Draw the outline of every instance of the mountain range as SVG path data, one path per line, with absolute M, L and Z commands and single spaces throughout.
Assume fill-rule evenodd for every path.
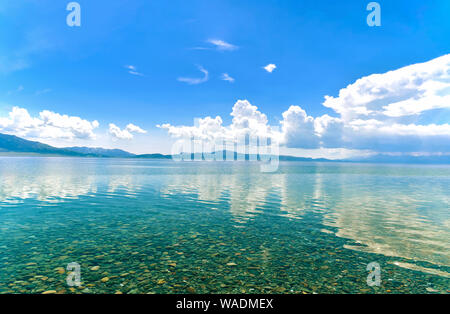
M 0 155 L 16 155 L 39 156 L 56 156 L 79 157 L 116 158 L 164 159 L 171 159 L 172 155 L 156 154 L 135 154 L 119 149 L 92 148 L 88 147 L 75 147 L 57 148 L 49 145 L 34 141 L 27 140 L 13 135 L 9 135 L 0 133 Z M 450 155 L 432 156 L 395 156 L 384 154 L 377 154 L 369 157 L 338 160 L 331 160 L 322 158 L 317 159 L 289 156 L 279 156 L 280 161 L 303 161 L 326 162 L 350 162 L 373 163 L 404 163 L 411 164 L 415 163 L 422 164 L 450 164 Z M 250 156 L 248 154 L 244 156 L 234 153 L 234 158 L 249 160 Z M 219 152 L 212 153 L 218 154 L 222 153 L 224 157 L 227 152 Z M 200 158 L 203 156 L 197 155 L 192 157 Z
M 85 157 L 97 157 L 120 158 L 154 158 L 167 159 L 172 157 L 170 155 L 154 154 L 137 155 L 123 150 L 117 149 L 92 148 L 88 147 L 75 147 L 57 148 L 49 145 L 34 141 L 27 140 L 13 135 L 9 135 L 0 133 L 0 153 L 11 155 L 35 155 L 58 156 Z

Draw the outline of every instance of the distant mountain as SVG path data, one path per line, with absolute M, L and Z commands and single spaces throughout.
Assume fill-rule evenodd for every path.
M 234 160 L 238 161 L 261 160 L 263 156 L 255 154 L 245 154 L 229 151 L 224 150 L 222 151 L 218 151 L 207 154 L 197 153 L 190 153 L 190 160 L 205 160 L 210 158 L 216 160 L 214 159 L 225 160 Z M 294 161 L 317 162 L 332 162 L 333 160 L 326 159 L 322 158 L 317 159 L 302 157 L 286 156 L 280 155 L 279 158 L 280 161 Z M 189 153 L 180 153 L 185 156 L 189 156 Z M 270 156 L 266 156 L 268 157 L 262 159 L 269 160 Z M 181 155 L 175 155 L 178 157 Z M 172 156 L 167 156 L 170 158 Z
M 347 161 L 367 163 L 384 163 L 405 164 L 450 164 L 450 155 L 434 156 L 413 156 L 409 155 L 399 156 L 395 156 L 384 154 L 379 154 L 364 158 L 358 158 L 345 160 Z
M 135 157 L 136 155 L 123 150 L 117 149 L 92 148 L 88 147 L 68 147 L 64 149 L 82 154 L 99 156 L 104 157 L 126 158 Z
M 44 144 L 37 142 L 26 140 L 12 135 L 0 134 L 0 151 L 3 152 L 26 153 L 32 153 L 50 155 L 73 156 L 85 156 L 87 155 L 65 149 L 57 148 Z
M 48 145 L 33 141 L 26 140 L 19 137 L 0 133 L 0 153 L 15 154 L 61 156 L 84 157 L 128 158 L 151 159 L 171 159 L 172 155 L 156 154 L 144 154 L 138 155 L 119 149 L 109 149 L 99 148 L 79 147 L 57 148 Z M 288 156 L 279 156 L 279 161 L 328 162 L 347 162 L 370 163 L 386 163 L 409 164 L 450 164 L 450 155 L 436 156 L 395 156 L 384 154 L 378 154 L 365 158 L 357 158 L 341 160 L 330 160 L 322 158 L 318 159 Z M 257 159 L 254 155 L 244 154 L 239 154 L 235 152 L 225 151 L 212 152 L 213 156 L 222 154 L 223 160 L 226 160 L 226 156 L 233 156 L 233 160 L 245 160 L 256 159 L 261 160 L 259 155 Z M 190 155 L 192 160 L 204 160 L 206 156 L 199 153 Z
M 135 158 L 150 159 L 171 159 L 172 157 L 171 155 L 155 154 L 142 154 L 140 155 L 136 155 L 132 156 Z
M 117 149 L 92 148 L 86 147 L 76 147 L 58 148 L 45 144 L 39 142 L 26 140 L 19 137 L 0 133 L 0 153 L 16 154 L 41 155 L 62 156 L 85 157 L 98 157 L 121 158 L 165 159 L 171 158 L 171 155 L 153 154 L 136 155 L 123 150 Z

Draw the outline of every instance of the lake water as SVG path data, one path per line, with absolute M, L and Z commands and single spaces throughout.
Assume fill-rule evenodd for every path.
M 282 162 L 277 173 L 261 173 L 257 163 L 243 162 L 177 162 L 159 160 L 1 157 L 0 162 L 0 293 L 39 293 L 51 291 L 63 293 L 449 293 L 450 286 L 450 166 L 385 165 Z M 81 286 L 67 286 L 68 263 L 80 264 Z M 366 279 L 375 280 L 366 267 L 373 262 L 381 267 L 380 286 L 369 286 Z

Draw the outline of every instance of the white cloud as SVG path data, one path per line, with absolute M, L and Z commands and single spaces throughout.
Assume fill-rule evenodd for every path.
M 231 83 L 232 83 L 236 80 L 230 76 L 229 75 L 228 73 L 223 73 L 221 77 L 222 80 L 227 81 Z
M 130 123 L 130 124 L 127 125 L 126 129 L 131 132 L 134 133 L 146 134 L 148 132 L 144 130 L 138 126 L 135 125 Z
M 52 92 L 52 89 L 48 88 L 45 89 L 36 91 L 35 95 L 37 96 L 49 93 L 50 92 Z
M 440 109 L 450 109 L 450 54 L 421 64 L 416 64 L 382 74 L 371 75 L 360 79 L 340 91 L 338 97 L 326 96 L 324 106 L 332 108 L 338 116 L 325 115 L 317 117 L 309 116 L 300 106 L 292 106 L 282 114 L 282 119 L 279 126 L 269 126 L 267 117 L 245 99 L 237 101 L 231 114 L 233 118 L 231 125 L 223 126 L 221 117 L 200 119 L 196 126 L 174 126 L 167 124 L 160 127 L 168 130 L 171 135 L 178 137 L 200 136 L 200 138 L 237 138 L 243 134 L 253 134 L 264 137 L 269 136 L 277 140 L 286 148 L 309 149 L 343 149 L 379 152 L 420 153 L 450 153 L 450 125 L 448 121 L 440 124 L 429 122 L 431 117 L 424 115 L 431 110 Z
M 112 138 L 121 139 L 125 139 L 129 140 L 133 138 L 133 136 L 127 129 L 121 130 L 119 127 L 112 123 L 110 123 L 109 126 L 109 133 L 114 137 Z
M 299 106 L 292 106 L 282 114 L 283 118 L 281 122 L 282 128 L 283 143 L 289 143 L 289 147 L 314 148 L 318 147 L 319 139 L 315 133 L 314 122 L 314 118 L 307 115 L 305 111 Z
M 9 95 L 22 92 L 24 89 L 23 85 L 20 85 L 15 89 L 7 92 L 7 95 Z
M 268 124 L 268 120 L 266 115 L 260 112 L 257 107 L 252 105 L 246 100 L 238 100 L 233 107 L 231 115 L 233 118 L 230 128 L 233 137 L 242 135 L 243 134 L 248 134 L 260 136 L 262 137 L 269 136 L 273 133 L 272 130 Z
M 118 126 L 110 122 L 109 127 L 109 133 L 113 138 L 117 139 L 126 140 L 130 140 L 134 137 L 133 133 L 137 133 L 144 134 L 148 132 L 137 126 L 131 123 L 127 125 L 125 129 L 121 130 Z
M 8 74 L 17 71 L 22 70 L 31 66 L 33 62 L 32 61 L 35 56 L 54 49 L 58 47 L 60 41 L 52 40 L 50 39 L 54 37 L 54 31 L 48 28 L 42 27 L 33 27 L 33 30 L 22 32 L 22 30 L 16 29 L 15 35 L 18 44 L 13 47 L 2 47 L 2 54 L 0 57 L 0 73 L 4 73 Z
M 168 124 L 158 125 L 161 129 L 166 129 L 170 135 L 176 138 L 182 138 L 189 139 L 193 137 L 199 139 L 213 141 L 216 139 L 228 139 L 233 140 L 247 134 L 256 135 L 263 137 L 267 137 L 274 134 L 268 124 L 268 121 L 266 115 L 260 112 L 257 107 L 252 105 L 247 100 L 240 100 L 235 103 L 231 115 L 233 119 L 231 124 L 224 127 L 222 118 L 218 115 L 216 118 L 208 117 L 201 119 L 196 119 L 196 122 L 194 126 L 175 126 Z
M 264 69 L 268 72 L 271 73 L 278 67 L 274 64 L 269 64 L 264 67 L 262 68 Z
M 213 140 L 220 137 L 224 136 L 226 132 L 225 128 L 222 125 L 222 121 L 221 117 L 217 116 L 216 118 L 207 117 L 202 119 L 196 119 L 196 126 L 173 126 L 169 124 L 158 125 L 159 128 L 166 129 L 171 136 L 175 138 L 188 138 L 188 139 L 193 137 L 204 140 Z
M 7 117 L 0 117 L 0 131 L 5 133 L 12 134 L 23 137 L 42 139 L 94 139 L 95 137 L 93 130 L 99 127 L 98 121 L 89 121 L 73 116 L 63 115 L 47 110 L 40 112 L 38 117 L 32 117 L 26 109 L 18 107 L 14 107 Z
M 386 117 L 400 117 L 420 114 L 425 111 L 443 108 L 450 108 L 450 54 L 426 62 L 408 66 L 382 74 L 374 74 L 362 78 L 340 90 L 338 97 L 325 96 L 324 106 L 331 108 L 341 115 L 347 121 L 358 118 L 369 118 L 386 119 Z
M 137 71 L 137 67 L 132 65 L 128 65 L 124 67 L 128 69 L 128 73 L 136 76 L 143 76 L 145 75 Z
M 219 39 L 209 39 L 207 42 L 215 46 L 217 50 L 226 51 L 230 51 L 238 49 L 238 47 L 234 45 Z
M 192 85 L 195 85 L 203 83 L 209 80 L 209 72 L 202 67 L 203 66 L 198 66 L 199 71 L 200 71 L 204 74 L 203 78 L 194 78 L 180 77 L 176 80 Z

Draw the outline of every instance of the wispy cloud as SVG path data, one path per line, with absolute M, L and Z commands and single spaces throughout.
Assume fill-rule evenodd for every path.
M 212 50 L 212 48 L 208 47 L 203 47 L 199 46 L 197 47 L 193 47 L 188 49 L 195 50 Z
M 262 68 L 265 70 L 270 73 L 271 73 L 278 67 L 274 64 L 269 64 L 264 67 Z
M 56 49 L 58 45 L 56 40 L 51 40 L 54 36 L 54 32 L 50 29 L 42 27 L 37 27 L 32 30 L 24 32 L 18 31 L 15 35 L 20 43 L 18 46 L 12 47 L 5 47 L 5 48 L 0 57 L 0 73 L 8 74 L 17 71 L 25 69 L 32 65 L 34 57 L 43 53 Z
M 203 83 L 209 80 L 209 72 L 201 66 L 198 66 L 199 71 L 200 71 L 205 75 L 201 78 L 196 78 L 180 77 L 176 80 L 192 85 L 195 85 Z
M 45 89 L 36 91 L 35 94 L 37 96 L 42 95 L 48 93 L 52 91 L 52 89 L 48 88 Z
M 209 39 L 207 42 L 215 46 L 217 50 L 228 51 L 230 51 L 238 49 L 238 47 L 234 45 L 219 39 Z
M 212 46 L 203 47 L 205 46 L 199 46 L 191 48 L 189 49 L 196 50 L 209 50 L 228 51 L 232 51 L 238 49 L 239 47 L 220 39 L 210 39 L 206 41 L 206 42 Z
M 144 76 L 144 74 L 137 71 L 137 67 L 132 65 L 126 65 L 125 68 L 128 69 L 128 73 L 136 76 Z
M 9 91 L 8 90 L 7 95 L 15 94 L 13 93 L 18 93 L 24 90 L 24 89 L 23 85 L 20 85 L 14 90 Z
M 222 80 L 227 81 L 231 83 L 232 83 L 236 80 L 232 77 L 228 75 L 230 74 L 226 73 L 223 73 L 221 77 Z

